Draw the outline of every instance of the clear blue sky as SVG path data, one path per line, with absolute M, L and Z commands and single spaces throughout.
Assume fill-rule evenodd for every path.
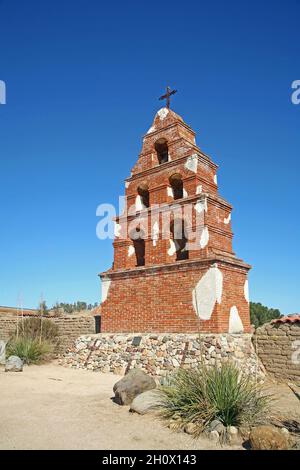
M 299 0 L 279 1 L 163 1 L 98 1 L 0 0 L 0 78 L 7 84 L 7 105 L 0 105 L 0 221 L 0 305 L 16 305 L 20 292 L 25 307 L 36 307 L 42 292 L 47 302 L 84 300 L 91 302 L 100 301 L 100 282 L 96 274 L 112 266 L 112 240 L 101 241 L 96 238 L 96 206 L 103 202 L 116 203 L 141 147 L 141 137 L 149 127 L 160 104 L 157 99 L 168 83 L 179 90 L 173 101 L 173 108 L 197 133 L 197 143 L 220 167 L 218 177 L 220 193 L 233 204 L 234 249 L 237 255 L 254 266 L 249 278 L 251 299 L 281 309 L 283 313 L 300 312 L 299 281 L 299 192 L 300 107 L 291 103 L 291 82 L 300 78 Z

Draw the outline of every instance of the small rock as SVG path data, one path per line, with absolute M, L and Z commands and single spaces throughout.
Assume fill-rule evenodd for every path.
M 238 429 L 234 426 L 228 426 L 227 430 L 230 435 L 235 436 L 238 434 Z
M 231 444 L 235 444 L 238 443 L 239 439 L 239 434 L 238 429 L 234 426 L 228 426 L 227 429 L 227 436 L 228 440 Z
M 146 414 L 150 412 L 156 411 L 159 407 L 161 403 L 161 396 L 157 390 L 149 390 L 136 396 L 133 400 L 130 406 L 130 411 L 133 411 L 139 414 Z
M 215 429 L 213 432 L 212 430 L 209 434 L 209 439 L 216 443 L 220 442 L 219 441 L 219 434 Z
M 216 431 L 220 434 L 225 431 L 225 427 L 222 422 L 217 419 L 216 419 L 212 421 L 209 426 L 209 431 Z
M 5 368 L 5 372 L 21 372 L 23 369 L 23 361 L 17 356 L 10 356 L 6 361 Z
M 287 435 L 285 436 L 289 436 L 289 430 L 286 428 L 281 428 L 280 430 L 282 434 Z
M 196 433 L 199 428 L 195 423 L 187 423 L 184 427 L 184 431 L 188 434 L 192 435 Z
M 251 430 L 249 439 L 252 450 L 285 450 L 289 449 L 289 441 L 288 437 L 274 426 L 268 425 L 261 425 Z
M 156 389 L 156 383 L 154 379 L 143 371 L 136 368 L 131 370 L 120 380 L 114 385 L 113 390 L 115 394 L 115 401 L 121 405 L 129 405 L 133 400 L 136 396 L 148 390 Z

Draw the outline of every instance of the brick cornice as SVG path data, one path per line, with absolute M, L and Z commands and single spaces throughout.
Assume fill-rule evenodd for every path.
M 108 278 L 114 280 L 126 277 L 138 277 L 142 275 L 148 276 L 155 275 L 159 272 L 178 272 L 187 271 L 195 269 L 206 269 L 216 263 L 221 265 L 230 269 L 237 269 L 243 272 L 251 270 L 251 266 L 240 259 L 229 256 L 217 254 L 212 254 L 211 256 L 202 259 L 178 261 L 174 263 L 159 265 L 136 267 L 132 269 L 115 270 L 115 271 L 110 270 L 97 274 L 102 279 Z
M 161 172 L 166 169 L 172 168 L 186 161 L 187 158 L 194 154 L 189 150 L 185 155 L 179 158 L 166 162 L 154 167 L 136 173 L 125 179 L 126 182 L 132 182 L 140 178 L 145 178 L 143 177 L 151 176 L 157 173 Z M 198 160 L 205 164 L 206 164 L 215 170 L 218 168 L 218 165 L 214 164 L 210 159 L 200 152 L 198 147 L 194 146 L 196 150 L 195 151 L 197 154 Z

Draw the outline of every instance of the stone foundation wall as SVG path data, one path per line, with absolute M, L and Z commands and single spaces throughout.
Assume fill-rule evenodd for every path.
M 71 347 L 74 341 L 79 335 L 86 334 L 93 334 L 95 331 L 95 321 L 93 316 L 77 316 L 67 315 L 69 316 L 57 317 L 50 317 L 48 318 L 59 326 L 59 352 L 62 352 Z M 7 341 L 16 330 L 17 324 L 17 316 L 10 315 L 6 316 L 0 315 L 0 340 Z M 19 316 L 19 322 L 22 320 Z
M 86 369 L 103 372 L 113 372 L 121 375 L 131 368 L 137 367 L 154 376 L 164 376 L 179 367 L 188 368 L 197 366 L 202 360 L 209 365 L 233 360 L 244 370 L 262 377 L 262 372 L 253 347 L 250 334 L 231 335 L 227 334 L 145 334 L 138 335 L 130 334 L 123 335 L 118 334 L 103 334 L 80 336 L 75 342 L 72 348 L 60 357 L 60 364 L 70 367 Z M 135 347 L 134 342 L 136 338 L 141 338 L 140 344 Z
M 285 380 L 291 380 L 300 381 L 300 323 L 278 323 L 272 324 L 268 323 L 257 329 L 254 338 L 254 344 L 256 351 L 267 371 L 278 379 Z

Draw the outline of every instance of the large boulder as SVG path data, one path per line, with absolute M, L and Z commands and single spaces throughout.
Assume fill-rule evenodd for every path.
M 249 438 L 250 443 L 252 450 L 286 450 L 290 448 L 289 440 L 288 436 L 287 436 L 274 426 L 268 425 L 262 425 L 258 426 L 251 430 Z
M 115 401 L 121 405 L 129 405 L 133 400 L 136 396 L 148 390 L 156 389 L 156 384 L 153 378 L 148 375 L 140 369 L 132 369 L 120 380 L 114 385 L 113 390 L 115 394 Z
M 0 340 L 0 363 L 1 365 L 5 365 L 6 351 L 6 342 L 2 340 Z
M 132 411 L 143 415 L 150 412 L 157 411 L 161 404 L 162 400 L 161 395 L 158 390 L 148 390 L 136 396 L 131 403 L 130 407 L 130 411 Z
M 21 372 L 23 369 L 23 361 L 17 356 L 10 356 L 6 361 L 5 367 L 5 371 L 8 372 Z

